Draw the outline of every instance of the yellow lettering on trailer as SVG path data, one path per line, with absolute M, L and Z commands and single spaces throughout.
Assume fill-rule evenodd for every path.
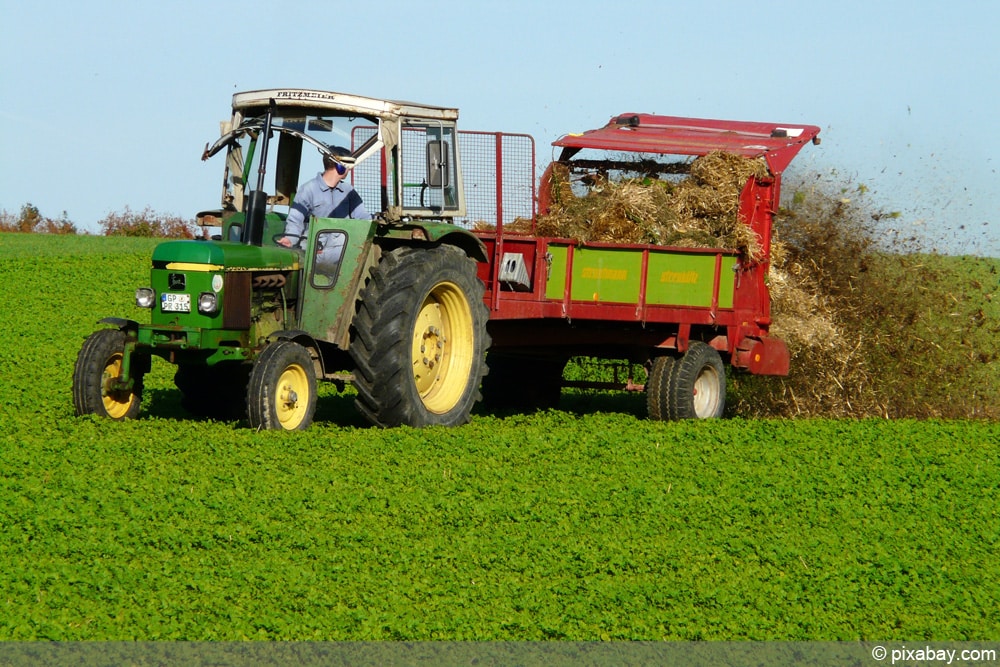
M 595 279 L 621 281 L 627 280 L 628 276 L 628 271 L 623 269 L 616 269 L 589 267 L 584 267 L 581 272 L 581 278 L 586 279 Z
M 660 283 L 685 284 L 696 284 L 699 280 L 699 273 L 695 271 L 678 272 L 670 271 L 663 271 L 660 276 Z

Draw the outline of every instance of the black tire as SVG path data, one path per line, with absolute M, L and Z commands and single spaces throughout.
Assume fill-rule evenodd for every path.
M 227 421 L 239 420 L 246 415 L 246 397 L 251 367 L 247 364 L 226 362 L 210 367 L 198 364 L 179 365 L 174 377 L 174 382 L 181 394 L 181 406 L 194 416 Z
M 477 276 L 476 262 L 451 245 L 431 248 L 398 248 L 384 254 L 363 291 L 351 332 L 350 353 L 355 365 L 354 384 L 358 392 L 356 407 L 372 424 L 384 427 L 403 425 L 418 427 L 434 425 L 454 426 L 468 422 L 472 407 L 481 397 L 479 390 L 486 366 L 485 353 L 489 346 L 489 337 L 486 331 L 487 310 L 483 302 L 484 286 Z
M 132 389 L 111 391 L 109 384 L 120 377 L 126 338 L 123 331 L 111 329 L 95 331 L 86 339 L 78 355 L 73 371 L 73 399 L 77 415 L 95 414 L 118 421 L 136 418 L 139 414 L 143 388 L 144 373 L 149 364 L 133 355 L 131 362 Z
M 487 356 L 488 374 L 483 378 L 482 389 L 484 407 L 493 410 L 538 410 L 558 407 L 561 395 L 563 374 L 567 359 L 560 357 L 530 357 L 492 351 Z
M 257 358 L 249 378 L 246 397 L 247 415 L 250 427 L 260 430 L 304 430 L 311 424 L 314 416 L 317 396 L 317 384 L 313 360 L 306 348 L 292 341 L 278 340 L 268 345 Z
M 645 389 L 646 393 L 648 418 L 652 420 L 670 420 L 670 380 L 676 365 L 676 360 L 673 356 L 663 355 L 654 358 L 650 366 Z
M 715 349 L 700 341 L 693 341 L 686 352 L 675 364 L 670 376 L 668 392 L 667 418 L 672 420 L 718 418 L 722 416 L 725 407 L 726 385 L 725 371 L 720 355 Z

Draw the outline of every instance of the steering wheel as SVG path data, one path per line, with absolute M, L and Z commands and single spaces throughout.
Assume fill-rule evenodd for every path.
M 303 240 L 308 237 L 305 235 L 298 235 L 282 233 L 277 233 L 272 238 L 272 242 L 276 245 L 284 247 L 298 248 Z M 295 242 L 290 246 L 284 246 L 278 241 L 283 238 L 295 239 Z

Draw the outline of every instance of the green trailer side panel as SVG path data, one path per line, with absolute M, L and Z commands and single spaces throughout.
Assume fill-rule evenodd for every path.
M 690 254 L 671 252 L 651 252 L 649 260 L 646 303 L 650 305 L 658 305 L 710 307 L 712 303 L 716 255 Z M 737 257 L 730 255 L 722 255 L 722 261 L 718 304 L 720 308 L 732 308 L 735 279 L 734 269 Z
M 574 251 L 572 275 L 571 300 L 578 301 L 627 303 L 638 303 L 641 284 L 642 250 L 591 248 L 582 247 Z
M 545 295 L 547 299 L 562 300 L 564 296 L 564 291 L 566 287 L 568 246 L 549 245 L 547 250 L 551 258 Z
M 571 281 L 571 300 L 578 301 L 632 303 L 638 303 L 641 283 L 642 250 L 633 250 L 577 247 L 574 251 Z M 549 245 L 548 250 L 552 257 L 549 280 L 546 289 L 546 298 L 563 299 L 568 261 L 568 250 L 566 246 Z
M 568 246 L 549 245 L 547 250 L 552 259 L 545 293 L 546 299 L 563 300 L 569 275 L 571 280 L 571 301 L 639 303 L 643 249 L 615 249 L 575 247 L 572 257 L 572 271 L 568 271 L 570 250 Z M 715 275 L 716 255 L 708 254 L 650 250 L 649 254 L 646 299 L 647 305 L 711 307 Z M 734 298 L 736 255 L 722 255 L 718 307 L 732 309 Z
M 736 282 L 737 266 L 737 258 L 734 256 L 723 256 L 721 264 L 721 273 L 719 293 L 719 308 L 734 308 L 734 294 Z

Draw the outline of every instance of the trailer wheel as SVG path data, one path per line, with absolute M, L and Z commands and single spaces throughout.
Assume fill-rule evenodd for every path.
M 363 291 L 351 332 L 350 353 L 355 363 L 354 384 L 358 391 L 356 407 L 372 423 L 385 427 L 398 426 L 460 425 L 467 422 L 473 405 L 480 397 L 479 388 L 485 369 L 485 353 L 490 343 L 486 328 L 487 311 L 483 301 L 484 286 L 477 276 L 475 262 L 457 248 L 445 245 L 427 249 L 399 248 L 384 254 Z
M 130 389 L 113 389 L 111 385 L 121 377 L 126 336 L 121 330 L 104 329 L 95 332 L 86 339 L 78 355 L 73 372 L 73 398 L 77 415 L 94 414 L 117 420 L 134 419 L 139 413 L 143 388 L 143 374 L 140 370 L 141 364 L 132 363 L 132 385 Z
M 650 367 L 646 384 L 647 406 L 648 418 L 654 420 L 670 420 L 670 382 L 672 374 L 676 366 L 676 360 L 673 356 L 663 355 L 654 358 Z
M 681 419 L 701 419 L 722 417 L 725 405 L 726 383 L 725 371 L 720 355 L 715 349 L 700 341 L 693 341 L 684 355 L 676 361 L 669 380 L 667 411 L 667 418 L 672 420 Z
M 315 371 L 312 358 L 305 347 L 288 340 L 279 340 L 268 345 L 258 357 L 251 372 L 247 389 L 247 417 L 252 428 L 270 430 L 304 430 L 311 424 L 315 410 L 317 391 Z
M 181 406 L 195 416 L 228 421 L 237 420 L 246 414 L 246 400 L 250 369 L 247 364 L 223 363 L 211 367 L 198 364 L 187 364 L 178 366 L 174 379 L 175 385 L 181 393 Z

